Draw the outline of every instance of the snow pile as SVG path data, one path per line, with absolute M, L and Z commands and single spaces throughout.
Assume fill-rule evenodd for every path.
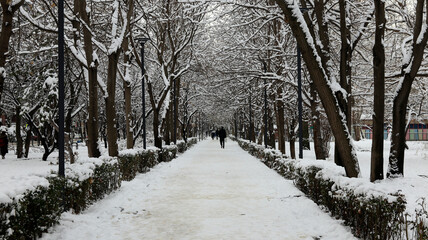
M 316 203 L 327 208 L 333 216 L 343 219 L 345 224 L 351 227 L 354 234 L 358 237 L 366 239 L 375 237 L 382 239 L 388 239 L 401 235 L 402 219 L 406 205 L 406 201 L 403 194 L 400 193 L 398 189 L 384 188 L 361 178 L 350 178 L 346 177 L 344 168 L 337 166 L 333 162 L 316 160 L 297 160 L 287 159 L 279 157 L 275 151 L 267 151 L 245 141 L 237 140 L 242 148 L 260 159 L 264 164 L 273 169 L 286 178 L 292 179 L 297 187 Z
M 106 164 L 113 165 L 117 163 L 117 159 L 115 158 L 103 156 L 99 158 L 84 158 L 78 159 L 77 163 L 71 164 L 67 164 L 65 171 L 65 176 L 74 179 L 78 179 L 79 181 L 83 181 L 93 176 L 95 168 L 102 165 L 102 164 Z
M 354 196 L 363 195 L 369 198 L 372 197 L 378 198 L 379 197 L 387 199 L 391 202 L 397 201 L 397 196 L 396 196 L 400 189 L 389 188 L 385 188 L 384 186 L 370 182 L 365 179 L 361 178 L 352 178 L 346 177 L 344 168 L 339 166 L 334 163 L 329 161 L 311 160 L 301 160 L 303 161 L 285 159 L 284 162 L 290 162 L 292 161 L 295 166 L 300 169 L 306 170 L 312 167 L 316 167 L 320 169 L 318 172 L 316 177 L 328 181 L 334 182 L 334 185 L 332 186 L 332 190 L 346 189 L 353 192 Z
M 133 156 L 141 154 L 145 152 L 155 152 L 159 150 L 159 148 L 151 146 L 152 147 L 147 147 L 146 149 L 140 148 L 128 149 L 122 150 L 119 152 L 119 156 Z
M 10 178 L 10 181 L 2 182 L 0 189 L 0 203 L 11 203 L 14 199 L 16 200 L 20 199 L 25 192 L 35 190 L 38 186 L 49 187 L 49 182 L 44 176 L 32 175 L 27 176 L 20 176 L 16 178 L 14 177 Z

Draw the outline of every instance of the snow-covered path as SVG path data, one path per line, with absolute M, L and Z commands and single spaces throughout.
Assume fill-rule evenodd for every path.
M 68 213 L 63 214 L 60 224 L 51 230 L 51 234 L 45 234 L 43 239 L 104 239 L 151 239 L 216 239 L 261 239 L 294 239 L 354 239 L 350 231 L 323 211 L 294 187 L 291 181 L 286 180 L 241 149 L 235 142 L 227 141 L 225 149 L 221 149 L 218 141 L 205 140 L 171 162 L 158 165 L 148 173 L 138 175 L 132 182 L 124 182 L 120 190 L 97 203 L 80 215 Z

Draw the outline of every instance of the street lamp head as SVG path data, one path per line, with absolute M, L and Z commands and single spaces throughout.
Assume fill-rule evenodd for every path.
M 146 42 L 152 40 L 150 38 L 142 37 L 140 38 L 136 38 L 136 40 L 140 42 L 140 44 L 144 45 Z

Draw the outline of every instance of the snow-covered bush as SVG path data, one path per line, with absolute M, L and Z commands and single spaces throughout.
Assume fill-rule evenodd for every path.
M 159 148 L 149 148 L 145 150 L 143 149 L 136 149 L 124 150 L 120 152 L 118 157 L 119 165 L 123 180 L 128 181 L 134 179 L 137 173 L 142 173 L 146 172 L 160 162 L 158 161 L 159 155 Z
M 329 210 L 332 215 L 343 220 L 346 225 L 350 226 L 355 236 L 364 239 L 413 239 L 402 236 L 404 222 L 403 218 L 406 205 L 405 196 L 399 193 L 387 193 L 375 188 L 375 184 L 356 178 L 349 178 L 345 176 L 343 168 L 335 165 L 334 163 L 325 161 L 296 160 L 283 158 L 279 151 L 267 149 L 245 140 L 238 139 L 237 141 L 242 148 L 261 160 L 267 166 L 275 170 L 281 175 L 288 179 L 294 180 L 296 186 L 317 204 L 322 206 Z
M 177 146 L 168 146 L 161 150 L 157 148 L 122 150 L 117 158 L 105 157 L 84 159 L 80 159 L 77 163 L 69 165 L 66 170 L 66 177 L 62 178 L 55 175 L 48 177 L 48 184 L 39 186 L 32 190 L 30 190 L 6 203 L 0 203 L 0 239 L 37 239 L 52 226 L 57 223 L 62 213 L 70 210 L 75 213 L 79 213 L 91 204 L 120 187 L 122 180 L 131 181 L 137 174 L 146 172 L 160 162 L 160 155 L 170 160 L 176 156 L 177 150 Z M 198 139 L 194 138 L 189 140 L 185 147 L 187 149 L 196 143 Z
M 159 150 L 159 161 L 162 162 L 168 162 L 175 158 L 177 153 L 177 146 L 175 145 L 166 145 L 168 146 L 164 146 L 160 152 Z
M 39 237 L 50 227 L 57 223 L 60 216 L 63 212 L 71 210 L 76 213 L 78 213 L 85 209 L 88 205 L 102 198 L 107 194 L 120 187 L 120 174 L 117 161 L 111 158 L 96 161 L 91 163 L 86 162 L 79 165 L 85 165 L 85 168 L 73 167 L 67 169 L 67 177 L 63 178 L 56 176 L 52 176 L 48 178 L 49 186 L 39 186 L 34 190 L 29 190 L 20 196 L 14 198 L 12 202 L 0 204 L 0 239 L 35 239 Z M 90 164 L 92 167 L 87 168 Z

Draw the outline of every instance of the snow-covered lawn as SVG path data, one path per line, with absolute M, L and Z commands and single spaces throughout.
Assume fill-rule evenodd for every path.
M 51 234 L 45 234 L 43 239 L 241 239 L 316 239 L 354 239 L 349 230 L 331 217 L 294 187 L 292 181 L 286 180 L 244 151 L 235 142 L 227 141 L 225 149 L 221 149 L 217 141 L 205 140 L 171 162 L 158 165 L 148 173 L 139 175 L 132 182 L 124 182 L 121 189 L 91 207 L 80 215 L 68 213 L 63 214 L 60 224 L 51 230 Z
M 23 193 L 28 189 L 32 189 L 39 185 L 45 185 L 49 182 L 45 179 L 51 172 L 51 170 L 58 170 L 57 160 L 52 156 L 48 158 L 48 161 L 41 161 L 43 153 L 41 152 L 31 152 L 28 159 L 17 159 L 13 151 L 9 151 L 5 159 L 0 159 L 0 202 L 8 202 L 12 200 L 10 199 Z

